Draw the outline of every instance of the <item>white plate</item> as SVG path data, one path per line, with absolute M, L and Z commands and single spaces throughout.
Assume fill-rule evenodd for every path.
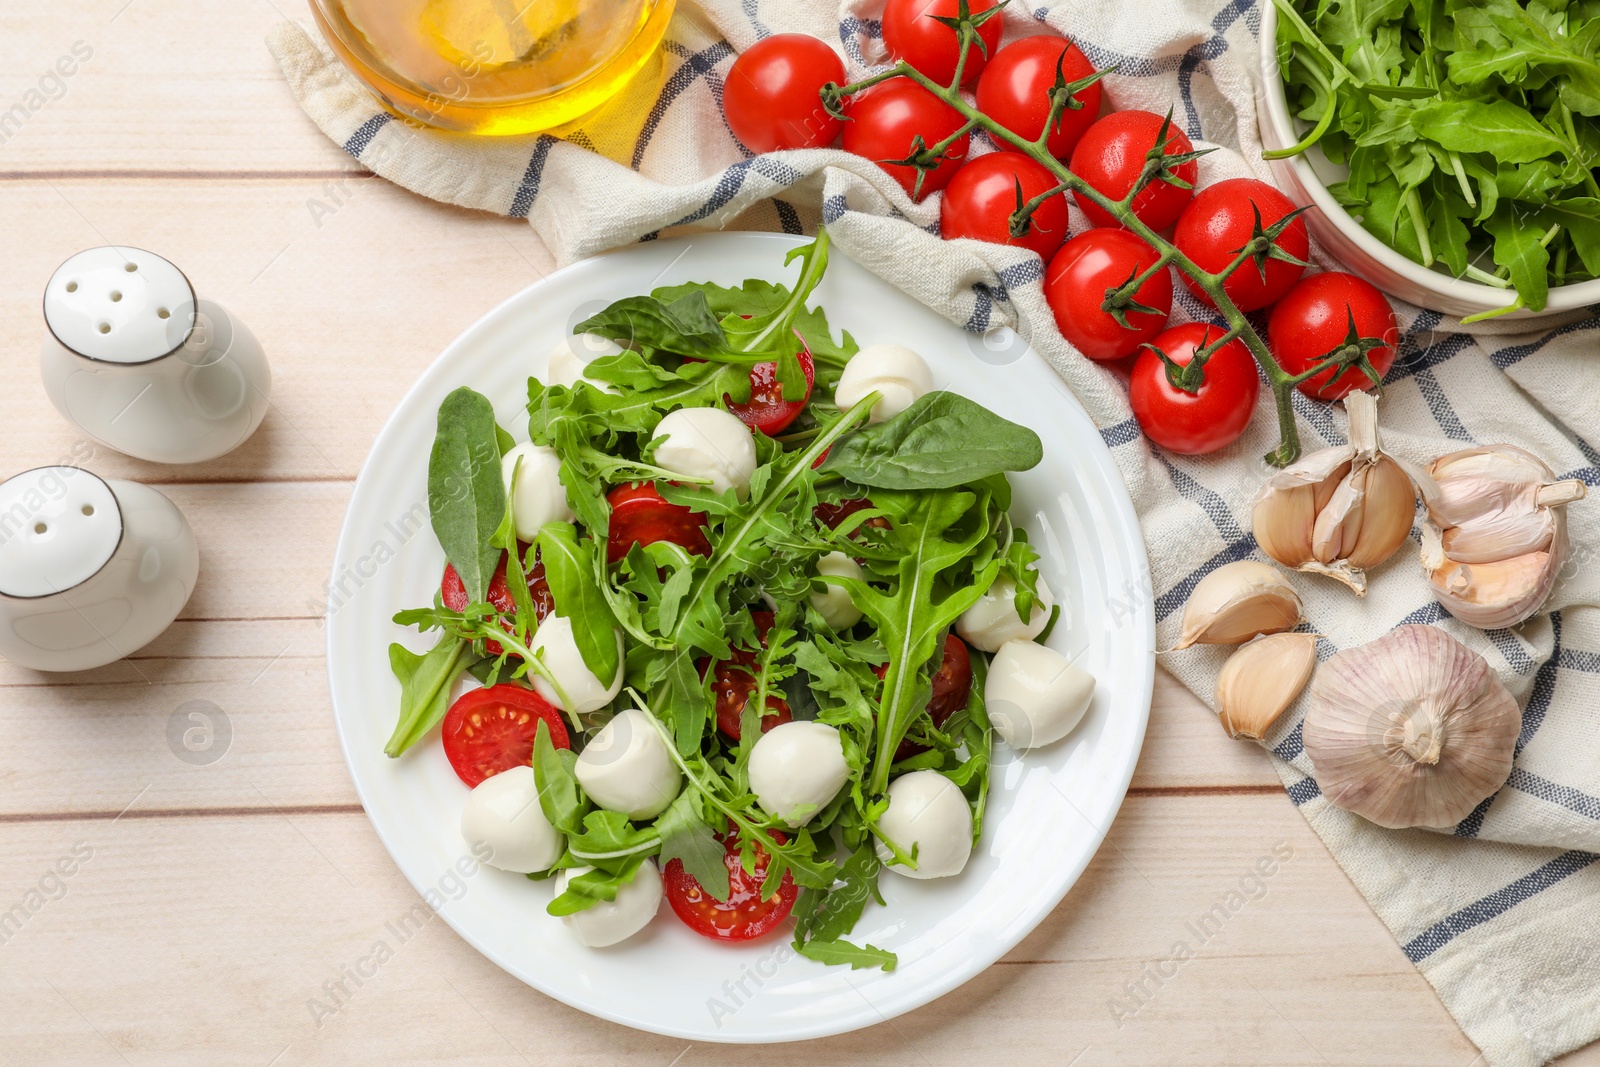
M 796 956 L 782 935 L 737 947 L 705 941 L 677 921 L 666 905 L 646 932 L 610 950 L 583 949 L 545 909 L 550 885 L 484 867 L 462 878 L 455 867 L 469 853 L 457 824 L 467 793 L 431 735 L 398 761 L 381 752 L 395 721 L 399 689 L 388 668 L 387 645 L 396 640 L 420 650 L 431 641 L 391 623 L 394 611 L 431 602 L 445 561 L 426 519 L 426 471 L 438 404 L 451 389 L 468 384 L 491 398 L 502 424 L 525 440 L 525 380 L 544 371 L 548 353 L 574 322 L 616 298 L 695 279 L 735 285 L 747 278 L 784 279 L 783 254 L 799 240 L 781 235 L 729 233 L 641 245 L 576 264 L 523 290 L 467 330 L 425 373 L 388 421 L 358 479 L 336 552 L 328 617 L 328 664 L 338 731 L 359 795 L 382 840 L 407 878 L 461 936 L 501 967 L 544 993 L 603 1019 L 692 1041 L 767 1042 L 813 1038 L 869 1026 L 927 1003 L 982 971 L 1026 936 L 1072 887 L 1103 839 L 1131 779 L 1146 727 L 1154 672 L 1154 621 L 1142 537 L 1127 493 L 1096 427 L 1043 359 L 1012 336 L 1020 357 L 1002 368 L 983 344 L 836 252 L 813 303 L 821 302 L 835 331 L 847 328 L 860 344 L 896 340 L 926 354 L 936 380 L 1041 433 L 1046 459 L 1037 469 L 1015 477 L 1015 516 L 1030 531 L 1051 589 L 1064 592 L 1062 620 L 1049 641 L 1099 679 L 1091 712 L 1068 740 L 1019 757 L 999 747 L 985 832 L 965 872 L 957 878 L 923 883 L 886 873 L 880 881 L 888 906 L 870 906 L 853 937 L 897 952 L 900 966 L 892 973 L 827 967 Z

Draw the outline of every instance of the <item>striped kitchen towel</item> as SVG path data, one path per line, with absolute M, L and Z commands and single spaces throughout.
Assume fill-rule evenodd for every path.
M 657 73 L 642 78 L 621 98 L 557 136 L 478 140 L 420 129 L 393 118 L 337 63 L 314 32 L 287 22 L 268 41 L 302 106 L 327 135 L 380 175 L 430 198 L 529 220 L 560 263 L 685 229 L 745 228 L 808 232 L 825 223 L 840 250 L 986 340 L 987 363 L 1003 366 L 1014 328 L 1053 364 L 1103 430 L 1143 521 L 1152 569 L 1151 589 L 1114 591 L 1112 609 L 1140 596 L 1153 599 L 1162 646 L 1174 644 L 1180 608 L 1196 581 L 1222 563 L 1260 555 L 1250 531 L 1249 502 L 1269 471 L 1259 457 L 1276 442 L 1268 392 L 1247 435 L 1224 453 L 1199 459 L 1167 455 L 1141 438 L 1117 374 L 1084 359 L 1058 333 L 1042 296 L 1040 260 L 1023 250 L 938 238 L 938 196 L 915 205 L 874 164 L 832 149 L 751 156 L 731 137 L 719 108 L 724 77 L 736 51 L 773 32 L 804 31 L 837 43 L 854 77 L 885 63 L 876 0 L 683 0 L 673 22 Z M 1479 632 L 1441 612 L 1409 550 L 1377 569 L 1364 601 L 1319 576 L 1293 575 L 1324 658 L 1406 623 L 1438 625 L 1483 655 L 1525 708 L 1515 768 L 1506 786 L 1451 832 L 1385 831 L 1331 805 L 1321 794 L 1302 744 L 1298 707 L 1267 738 L 1290 796 L 1493 1067 L 1530 1067 L 1600 1037 L 1600 920 L 1600 578 L 1600 493 L 1569 509 L 1575 550 L 1547 610 L 1516 629 Z M 1535 452 L 1562 476 L 1600 484 L 1600 313 L 1579 314 L 1534 332 L 1512 320 L 1466 328 L 1435 313 L 1400 306 L 1404 341 L 1385 386 L 1382 418 L 1390 451 L 1419 462 L 1479 442 L 1512 442 Z M 1097 66 L 1116 68 L 1104 84 L 1114 106 L 1168 110 L 1198 145 L 1220 149 L 1201 160 L 1201 184 L 1244 174 L 1270 180 L 1256 132 L 1258 0 L 1058 0 L 1033 6 L 1012 0 L 1005 25 L 1008 38 L 1052 29 L 1070 34 Z M 1167 667 L 1207 701 L 1227 650 L 1197 648 L 1166 657 Z M 1344 413 L 1296 396 L 1296 411 L 1307 450 L 1344 441 Z M 1179 287 L 1178 319 L 1207 314 Z

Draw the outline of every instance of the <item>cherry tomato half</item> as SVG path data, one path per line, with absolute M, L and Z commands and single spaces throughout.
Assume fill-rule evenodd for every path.
M 1220 182 L 1201 191 L 1183 211 L 1174 230 L 1174 245 L 1204 270 L 1214 273 L 1222 271 L 1254 236 L 1257 211 L 1263 231 L 1294 210 L 1294 206 L 1278 189 L 1256 179 L 1236 178 Z M 1284 260 L 1269 257 L 1260 264 L 1248 261 L 1225 280 L 1223 290 L 1239 310 L 1247 312 L 1268 306 L 1284 295 L 1299 279 L 1306 268 Z M 1309 238 L 1304 219 L 1298 217 L 1285 228 L 1275 243 L 1280 249 L 1303 262 L 1309 253 Z M 1205 305 L 1214 302 L 1184 274 L 1183 281 Z
M 780 925 L 793 908 L 798 892 L 791 875 L 786 871 L 771 899 L 763 901 L 760 892 L 770 864 L 770 855 L 757 843 L 753 873 L 746 873 L 742 865 L 737 837 L 730 833 L 718 836 L 726 849 L 724 860 L 729 875 L 730 893 L 726 901 L 715 900 L 684 867 L 680 859 L 672 859 L 662 872 L 665 895 L 674 912 L 690 929 L 710 939 L 724 941 L 744 941 L 760 937 Z M 781 844 L 788 842 L 786 836 L 776 830 L 771 834 Z
M 730 411 L 748 426 L 770 436 L 782 432 L 802 413 L 811 394 L 815 379 L 815 364 L 808 347 L 802 341 L 798 359 L 805 381 L 805 392 L 796 399 L 784 399 L 778 379 L 776 362 L 755 364 L 750 369 L 751 396 L 749 402 L 735 402 L 725 395 L 724 399 Z
M 757 154 L 788 149 L 827 147 L 838 135 L 843 122 L 823 108 L 819 92 L 826 83 L 845 84 L 846 74 L 842 59 L 822 40 L 802 33 L 785 33 L 763 38 L 737 57 L 727 77 L 723 93 L 723 107 L 730 128 L 746 147 Z
M 1366 356 L 1381 379 L 1394 363 L 1399 335 L 1398 321 L 1386 297 L 1374 286 L 1353 274 L 1330 271 L 1303 278 L 1273 308 L 1268 325 L 1268 345 L 1283 370 L 1293 375 L 1307 371 L 1347 344 L 1353 322 L 1357 340 L 1376 340 L 1384 343 L 1367 351 Z M 1359 367 L 1353 366 L 1337 375 L 1332 367 L 1302 382 L 1296 387 L 1307 396 L 1331 402 L 1339 400 L 1352 391 L 1371 389 L 1372 381 Z
M 1037 141 L 1051 110 L 1050 91 L 1054 87 L 1058 62 L 1068 83 L 1095 73 L 1092 65 L 1074 43 L 1062 37 L 1043 35 L 1020 39 L 1000 49 L 984 71 L 976 90 L 977 108 L 1010 131 L 1030 141 Z M 1099 116 L 1104 93 L 1098 81 L 1074 94 L 1083 107 L 1063 110 L 1045 145 L 1051 154 L 1061 160 L 1072 156 L 1074 147 Z M 994 138 L 998 147 L 1007 152 L 1017 151 L 1000 138 Z
M 760 657 L 758 651 L 734 647 L 732 659 L 718 662 L 713 673 L 712 690 L 715 699 L 718 730 L 736 742 L 741 738 L 741 716 L 757 684 Z M 778 725 L 792 721 L 791 711 L 786 701 L 780 697 L 768 694 L 766 710 L 760 721 L 760 730 L 764 734 Z M 751 615 L 762 647 L 766 645 L 766 636 L 774 622 L 773 612 L 753 611 Z M 703 675 L 710 658 L 701 661 L 699 667 Z
M 1158 254 L 1142 240 L 1125 230 L 1096 228 L 1071 237 L 1050 262 L 1043 290 L 1063 336 L 1086 356 L 1099 361 L 1123 358 L 1164 329 L 1172 302 L 1171 271 L 1164 270 L 1150 277 L 1135 293 L 1135 302 L 1156 309 L 1154 313 L 1124 310 L 1127 328 L 1102 307 L 1108 290 L 1113 290 L 1158 262 Z
M 956 17 L 959 10 L 959 0 L 887 0 L 882 17 L 882 37 L 891 56 L 904 61 L 936 83 L 947 86 L 953 80 L 959 56 L 959 40 L 955 30 L 936 19 Z M 983 45 L 975 43 L 969 47 L 962 84 L 969 87 L 981 74 L 989 57 L 994 55 L 1001 37 L 1001 18 L 995 15 L 978 28 L 978 35 Z M 975 15 L 995 7 L 1000 0 L 969 0 L 969 12 Z
M 554 608 L 553 598 L 546 579 L 543 564 L 536 558 L 533 568 L 525 574 L 537 622 L 542 621 Z M 514 605 L 507 577 L 508 558 L 503 554 L 486 592 L 486 599 L 503 615 L 513 615 Z M 453 566 L 447 563 L 441 582 L 441 598 L 446 608 L 462 613 L 470 603 L 464 584 Z M 497 657 L 503 650 L 498 642 L 489 639 L 485 644 L 485 653 Z M 501 625 L 509 634 L 512 630 L 511 619 L 501 619 Z M 519 543 L 519 549 L 525 557 L 528 545 Z
M 1018 153 L 996 152 L 974 159 L 959 169 L 947 188 L 941 206 L 941 235 L 946 239 L 969 238 L 1026 248 L 1048 260 L 1065 238 L 1069 218 L 1064 194 L 1055 195 L 1042 202 L 1030 216 L 1028 232 L 1019 238 L 1010 236 L 1010 219 L 1018 205 L 1018 186 L 1024 202 L 1057 186 L 1057 180 L 1042 165 Z
M 607 543 L 607 562 L 613 564 L 624 559 L 634 544 L 647 545 L 660 541 L 670 541 L 683 547 L 692 554 L 709 555 L 711 550 L 705 531 L 706 516 L 687 507 L 665 501 L 652 482 L 614 487 L 606 496 L 611 509 Z
M 554 748 L 570 748 L 569 736 L 559 711 L 539 694 L 521 686 L 509 683 L 470 691 L 457 700 L 446 713 L 440 731 L 446 757 L 461 780 L 470 787 L 513 767 L 531 764 L 538 722 L 546 723 Z
M 1160 115 L 1140 110 L 1128 110 L 1110 113 L 1090 126 L 1072 153 L 1070 169 L 1102 195 L 1117 202 L 1126 196 L 1142 173 L 1148 153 L 1154 149 L 1164 121 Z M 1135 215 L 1154 231 L 1173 225 L 1192 198 L 1198 170 L 1196 161 L 1190 160 L 1172 167 L 1172 176 L 1188 184 L 1187 188 L 1156 178 L 1135 196 L 1130 205 Z M 1080 195 L 1077 202 L 1095 227 L 1117 227 L 1121 224 L 1108 212 Z M 1176 125 L 1167 125 L 1165 157 L 1192 152 L 1192 142 Z
M 1214 353 L 1204 366 L 1204 379 L 1197 393 L 1192 395 L 1171 385 L 1160 357 L 1146 348 L 1135 363 L 1129 386 L 1129 403 L 1147 437 L 1165 449 L 1180 454 L 1205 454 L 1224 448 L 1239 437 L 1251 418 L 1260 387 L 1256 363 L 1245 343 L 1235 339 Z M 1196 350 L 1221 334 L 1219 327 L 1198 323 L 1186 323 L 1163 332 L 1150 343 L 1162 349 L 1178 365 L 1187 366 Z
M 956 133 L 965 123 L 960 115 L 922 87 L 906 79 L 894 79 L 873 87 L 852 98 L 846 110 L 849 120 L 844 128 L 843 149 L 876 162 L 909 193 L 919 200 L 949 183 L 967 155 L 971 136 L 964 134 L 948 147 L 935 167 L 926 172 L 920 191 L 916 191 L 917 168 L 892 162 L 911 157 L 915 139 L 920 136 L 923 146 L 929 148 Z

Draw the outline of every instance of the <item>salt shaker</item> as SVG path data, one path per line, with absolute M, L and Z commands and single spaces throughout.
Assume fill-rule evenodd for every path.
M 135 482 L 103 479 L 81 467 L 53 466 L 23 472 L 0 484 L 0 655 L 20 665 L 44 671 L 84 671 L 116 661 L 150 642 L 171 624 L 190 596 L 198 575 L 199 556 L 196 538 L 181 511 L 159 492 Z
M 266 413 L 272 381 L 263 349 L 247 327 L 216 302 L 197 298 L 187 277 L 172 263 L 153 252 L 109 245 L 78 253 L 61 265 L 49 281 L 44 298 L 45 335 L 40 353 L 44 384 L 54 407 L 86 434 L 109 447 L 138 458 L 165 463 L 192 463 L 212 459 L 237 447 L 255 431 Z

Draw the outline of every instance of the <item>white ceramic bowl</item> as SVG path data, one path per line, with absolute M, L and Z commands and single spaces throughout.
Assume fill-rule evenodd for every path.
M 1325 183 L 1343 180 L 1345 169 L 1329 162 L 1315 145 L 1297 156 L 1269 161 L 1275 178 L 1296 206 L 1313 206 L 1305 216 L 1311 231 L 1321 247 L 1347 268 L 1394 296 L 1419 306 L 1460 317 L 1504 307 L 1514 301 L 1516 292 L 1459 279 L 1445 272 L 1422 266 L 1383 244 L 1366 230 L 1336 201 Z M 1261 4 L 1260 53 L 1263 74 L 1257 120 L 1265 149 L 1280 149 L 1297 143 L 1303 134 L 1289 111 L 1276 57 L 1278 14 L 1271 0 Z M 1546 306 L 1540 311 L 1521 310 L 1503 318 L 1535 319 L 1548 318 L 1600 302 L 1600 279 L 1551 288 Z

